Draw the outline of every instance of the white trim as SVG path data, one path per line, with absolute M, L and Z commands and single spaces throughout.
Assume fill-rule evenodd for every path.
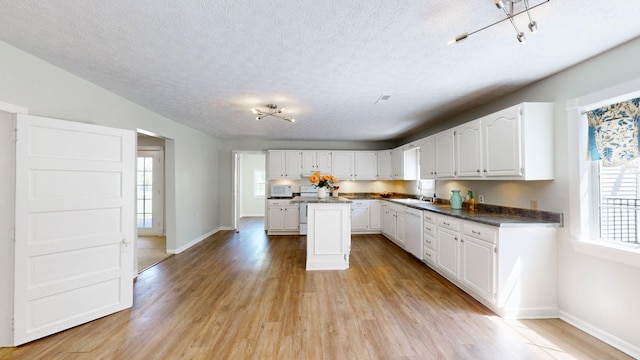
M 170 254 L 177 254 L 181 253 L 191 247 L 195 245 L 220 231 L 229 230 L 233 230 L 233 227 L 222 227 L 222 226 L 208 232 L 204 234 L 188 243 L 182 246 L 177 249 L 167 249 L 167 253 Z
M 570 242 L 575 250 L 581 253 L 614 262 L 640 268 L 640 251 L 636 248 L 617 246 L 608 242 L 592 241 L 591 223 L 594 200 L 591 192 L 592 176 L 591 163 L 587 158 L 587 131 L 582 112 L 631 98 L 640 96 L 640 78 L 600 91 L 566 101 L 567 125 L 567 151 L 569 160 L 569 212 L 567 216 Z
M 25 115 L 29 114 L 29 112 L 28 108 L 0 101 L 0 111 L 2 111 L 15 114 L 25 114 Z
M 560 319 L 608 344 L 629 355 L 640 360 L 640 347 L 625 341 L 582 320 L 566 312 L 562 311 L 560 313 Z

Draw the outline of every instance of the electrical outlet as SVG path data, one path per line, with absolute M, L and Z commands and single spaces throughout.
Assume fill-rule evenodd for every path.
M 537 210 L 538 208 L 538 201 L 533 199 L 531 200 L 530 201 L 530 209 L 533 210 Z
M 479 203 L 483 203 L 485 202 L 484 197 L 484 195 L 479 195 L 478 197 Z

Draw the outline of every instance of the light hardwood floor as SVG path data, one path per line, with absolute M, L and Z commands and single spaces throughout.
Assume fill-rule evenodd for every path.
M 141 272 L 153 266 L 172 255 L 166 252 L 166 237 L 162 236 L 138 236 L 136 243 L 138 262 L 138 272 Z
M 0 350 L 0 359 L 631 359 L 624 354 L 559 320 L 504 321 L 424 265 L 379 235 L 353 235 L 351 267 L 348 271 L 305 272 L 305 238 L 297 236 L 266 236 L 260 218 L 245 220 L 241 232 L 224 231 L 140 274 L 136 283 L 133 308 L 16 348 Z

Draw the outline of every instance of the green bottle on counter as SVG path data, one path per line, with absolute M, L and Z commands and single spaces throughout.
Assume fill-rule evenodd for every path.
M 475 199 L 474 199 L 472 190 L 469 190 L 468 193 L 468 199 L 467 204 L 469 212 L 470 211 L 474 211 L 475 209 Z

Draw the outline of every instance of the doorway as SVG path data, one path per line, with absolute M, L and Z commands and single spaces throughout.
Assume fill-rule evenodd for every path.
M 264 223 L 264 219 L 266 206 L 267 185 L 266 162 L 266 153 L 262 151 L 233 151 L 234 176 L 233 209 L 234 229 L 239 233 L 242 218 L 254 218 Z
M 137 238 L 136 247 L 138 272 L 146 270 L 170 256 L 167 250 L 167 244 L 165 230 L 165 168 L 164 159 L 165 139 L 138 133 L 136 172 L 136 210 Z

